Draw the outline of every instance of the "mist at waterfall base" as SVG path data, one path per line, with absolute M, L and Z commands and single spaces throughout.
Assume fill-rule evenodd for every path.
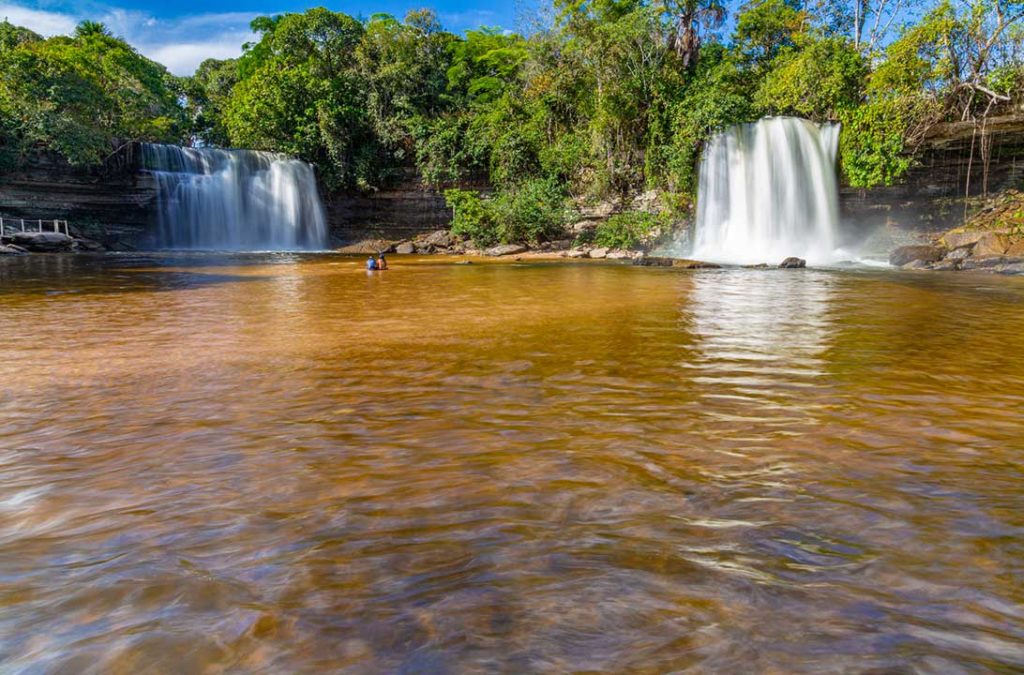
M 812 264 L 825 264 L 843 259 L 844 255 L 839 249 L 839 217 L 836 163 L 840 128 L 837 124 L 818 125 L 807 120 L 790 117 L 774 117 L 730 128 L 711 139 L 700 163 L 696 226 L 688 256 L 705 261 L 740 264 L 777 263 L 790 256 L 802 257 Z
M 327 246 L 327 224 L 312 168 L 304 162 L 281 154 L 260 151 L 178 147 L 170 145 L 144 144 L 143 165 L 155 178 L 157 190 L 158 247 L 168 249 L 254 251 L 321 250 Z

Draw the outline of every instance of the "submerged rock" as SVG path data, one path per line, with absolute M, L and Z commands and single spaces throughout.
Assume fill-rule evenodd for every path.
M 786 269 L 799 269 L 806 268 L 806 260 L 795 257 L 788 257 L 779 264 L 779 268 Z
M 88 252 L 100 252 L 105 250 L 105 247 L 99 242 L 85 238 L 77 238 L 75 241 L 75 246 L 76 250 Z
M 22 248 L 18 246 L 12 245 L 4 245 L 0 244 L 0 256 L 11 255 L 25 255 L 27 252 Z
M 941 246 L 929 245 L 911 245 L 901 247 L 892 252 L 889 259 L 890 264 L 896 267 L 902 267 L 913 261 L 921 261 L 927 263 L 937 262 L 943 258 L 946 252 L 946 248 Z
M 495 257 L 514 255 L 524 253 L 529 250 L 527 246 L 519 244 L 505 244 L 492 247 L 485 251 L 485 255 Z
M 663 257 L 642 257 L 634 259 L 633 264 L 638 266 L 659 267 L 669 267 L 685 269 L 718 269 L 722 267 L 717 264 L 704 261 Z
M 47 232 L 16 232 L 9 236 L 10 242 L 31 252 L 49 253 L 54 252 L 64 252 L 72 250 L 74 239 L 67 235 L 61 233 Z
M 954 271 L 959 270 L 962 262 L 960 259 L 951 259 L 947 257 L 946 259 L 930 265 L 925 264 L 927 268 L 937 271 Z M 914 265 L 920 261 L 916 261 L 908 265 Z

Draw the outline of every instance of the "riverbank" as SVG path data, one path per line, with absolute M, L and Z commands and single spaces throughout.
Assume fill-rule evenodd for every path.
M 938 271 L 975 271 L 1013 275 L 1024 274 L 1024 193 L 1010 189 L 990 201 L 962 226 L 930 237 L 920 243 L 897 248 L 890 256 L 890 265 L 904 269 Z
M 589 259 L 632 260 L 644 257 L 646 251 L 642 249 L 618 249 L 577 242 L 569 238 L 532 245 L 524 244 L 503 244 L 490 247 L 478 247 L 472 241 L 453 235 L 449 230 L 437 230 L 409 239 L 394 240 L 375 238 L 369 238 L 335 249 L 338 253 L 356 255 L 396 254 L 401 255 L 446 255 L 500 258 L 511 257 Z

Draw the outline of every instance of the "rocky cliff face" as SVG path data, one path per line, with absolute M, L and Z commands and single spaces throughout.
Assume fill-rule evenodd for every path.
M 841 190 L 842 216 L 848 229 L 855 231 L 872 230 L 882 226 L 925 232 L 943 231 L 961 225 L 965 215 L 965 194 L 973 198 L 1006 190 L 1024 188 L 1024 113 L 993 118 L 988 122 L 984 134 L 970 122 L 935 125 L 926 137 L 919 165 L 912 169 L 899 185 L 864 190 L 845 188 Z M 988 158 L 986 163 L 983 152 L 983 141 Z
M 134 153 L 128 151 L 106 167 L 83 169 L 72 167 L 52 155 L 38 154 L 17 171 L 0 175 L 0 215 L 6 218 L 55 219 L 68 220 L 72 230 L 113 250 L 146 250 L 155 246 L 155 218 L 156 186 L 150 175 L 140 170 Z M 451 214 L 441 193 L 422 185 L 410 170 L 391 188 L 370 194 L 340 194 L 324 198 L 333 245 L 341 245 L 373 237 L 403 239 L 449 227 Z
M 154 183 L 148 175 L 137 172 L 122 164 L 86 169 L 75 168 L 50 155 L 39 154 L 18 171 L 0 175 L 0 213 L 4 218 L 57 219 L 66 220 L 76 233 L 99 241 L 112 250 L 129 250 L 153 246 L 152 206 L 156 196 Z
M 342 194 L 324 199 L 332 238 L 338 246 L 375 238 L 392 240 L 411 239 L 418 235 L 450 227 L 451 211 L 446 205 L 443 194 L 422 184 L 414 170 L 408 170 L 391 188 L 368 194 Z

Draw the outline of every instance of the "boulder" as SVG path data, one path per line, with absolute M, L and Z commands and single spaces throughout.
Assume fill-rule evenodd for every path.
M 645 256 L 634 259 L 633 264 L 638 266 L 657 267 L 669 267 L 673 266 L 674 260 L 673 258 L 652 256 Z
M 950 249 L 955 249 L 973 246 L 987 232 L 981 231 L 966 231 L 954 230 L 943 235 L 939 243 Z
M 654 267 L 669 267 L 685 269 L 719 269 L 721 266 L 717 264 L 704 261 L 663 257 L 642 257 L 634 259 L 634 265 Z
M 583 233 L 592 231 L 596 229 L 598 225 L 598 222 L 593 220 L 582 220 L 572 225 L 570 229 L 573 233 L 578 235 Z
M 744 268 L 747 269 L 768 269 L 772 267 L 767 263 L 759 263 L 761 264 L 745 265 Z
M 75 249 L 79 251 L 94 252 L 100 252 L 105 250 L 105 247 L 99 242 L 85 238 L 77 238 L 75 241 Z
M 565 252 L 565 257 L 576 259 L 581 258 L 587 257 L 588 253 L 587 249 L 576 248 Z
M 722 267 L 717 264 L 704 261 L 684 259 L 672 259 L 672 267 L 686 269 L 719 269 Z
M 1019 239 L 1015 241 L 1012 241 L 1006 251 L 1006 255 L 1012 257 L 1024 257 L 1024 239 Z
M 655 214 L 660 213 L 662 209 L 660 197 L 658 192 L 654 190 L 650 190 L 636 196 L 632 203 L 632 210 Z
M 972 257 L 1000 256 L 1006 253 L 1010 245 L 1009 239 L 1005 234 L 998 232 L 986 232 L 977 240 L 972 251 Z
M 952 271 L 959 270 L 961 265 L 961 260 L 955 259 L 950 259 L 949 257 L 931 265 L 929 268 L 936 271 Z M 916 264 L 917 260 L 910 265 Z
M 932 264 L 933 263 L 922 260 L 911 260 L 911 261 L 901 266 L 901 269 L 910 270 L 917 270 L 930 269 Z
M 946 254 L 943 260 L 948 261 L 959 262 L 971 256 L 972 246 L 965 246 L 953 250 Z
M 630 259 L 634 258 L 634 253 L 626 250 L 617 249 L 609 252 L 606 257 L 610 260 L 621 260 Z
M 528 247 L 520 244 L 505 244 L 492 247 L 485 251 L 485 255 L 495 257 L 514 255 L 520 254 L 528 251 Z
M 1006 265 L 1016 264 L 1024 261 L 1020 258 L 1009 258 L 1005 256 L 987 256 L 985 257 L 972 257 L 967 259 L 962 262 L 961 269 L 966 270 L 989 270 Z
M 74 244 L 74 239 L 67 235 L 61 233 L 47 232 L 15 232 L 8 237 L 10 242 L 31 252 L 49 253 L 71 251 Z
M 779 268 L 786 269 L 798 269 L 806 267 L 806 260 L 795 257 L 788 257 L 779 264 Z
M 23 248 L 13 245 L 4 245 L 0 244 L 0 256 L 19 255 L 23 255 L 27 252 Z
M 1005 265 L 998 270 L 1000 274 L 1007 275 L 1024 275 L 1024 263 L 1014 263 L 1012 264 Z
M 602 248 L 594 248 L 589 251 L 588 257 L 594 259 L 603 259 L 607 257 L 610 249 L 601 247 Z
M 610 201 L 606 201 L 597 204 L 581 206 L 578 211 L 587 219 L 606 219 L 615 213 L 617 209 L 617 203 Z
M 414 245 L 410 242 L 402 242 L 395 247 L 395 253 L 402 255 L 410 255 L 415 253 L 416 249 Z
M 548 242 L 548 248 L 551 250 L 568 250 L 572 245 L 572 240 L 567 239 L 563 240 L 559 240 Z
M 426 235 L 423 239 L 423 243 L 427 244 L 436 248 L 448 248 L 452 246 L 454 241 L 449 231 L 445 230 L 437 230 Z
M 936 262 L 942 259 L 946 252 L 946 248 L 941 246 L 929 245 L 912 245 L 901 247 L 895 250 L 890 256 L 889 262 L 893 266 L 898 267 L 902 267 L 910 262 L 918 260 L 927 263 Z

